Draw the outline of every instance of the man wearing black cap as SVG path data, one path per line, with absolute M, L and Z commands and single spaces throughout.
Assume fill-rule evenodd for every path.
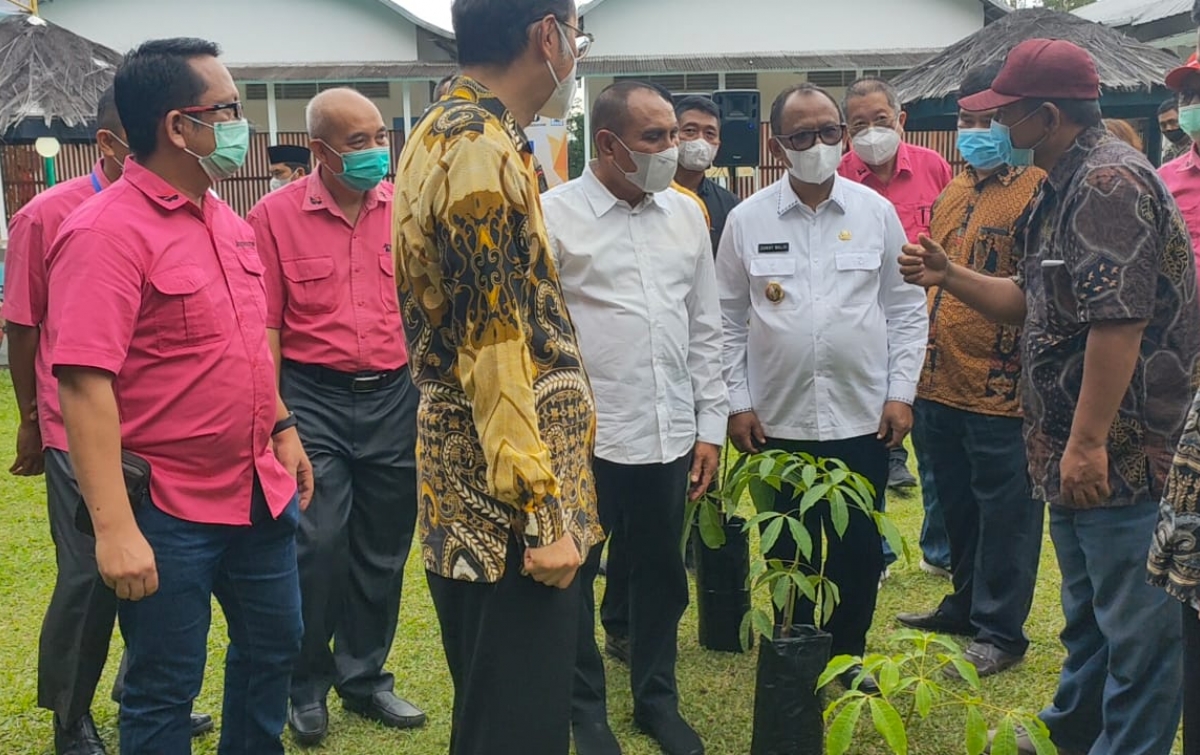
M 269 169 L 271 175 L 270 184 L 270 190 L 274 191 L 309 174 L 311 162 L 311 152 L 307 147 L 292 145 L 275 145 L 268 147 Z
M 1174 743 L 1181 706 L 1181 605 L 1147 584 L 1142 566 L 1152 538 L 1161 557 L 1156 578 L 1195 549 L 1191 533 L 1167 525 L 1155 533 L 1159 502 L 1191 397 L 1191 378 L 1200 346 L 1200 315 L 1189 235 L 1174 201 L 1145 156 L 1106 133 L 1101 123 L 1099 79 L 1092 57 L 1071 42 L 1036 39 L 1015 46 L 990 90 L 959 101 L 967 111 L 998 110 L 991 128 L 1009 165 L 1034 164 L 1049 172 L 1044 188 L 1024 224 L 1024 265 L 1013 279 L 990 278 L 950 262 L 940 246 L 926 237 L 906 247 L 900 263 L 907 280 L 926 287 L 938 286 L 997 321 L 1023 325 L 1024 408 L 1029 462 L 1035 496 L 1049 501 L 1051 534 L 1063 579 L 1062 600 L 1066 624 L 1061 637 L 1067 653 L 1055 699 L 1040 715 L 1060 753 L 1100 755 L 1168 755 Z M 1020 752 L 1035 752 L 1028 735 L 1023 732 Z

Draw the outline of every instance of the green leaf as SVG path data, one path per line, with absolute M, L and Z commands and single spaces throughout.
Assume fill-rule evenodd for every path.
M 776 458 L 769 454 L 761 454 L 762 458 L 759 462 L 758 469 L 758 475 L 760 478 L 769 476 L 775 471 L 777 462 Z
M 803 519 L 804 514 L 827 495 L 830 485 L 825 483 L 812 486 L 804 493 L 799 506 L 799 514 L 801 519 Z
M 758 478 L 750 478 L 747 484 L 747 488 L 756 510 L 766 510 L 774 507 L 778 487 L 769 483 L 767 480 Z
M 839 539 L 843 538 L 848 527 L 849 521 L 849 511 L 843 496 L 840 495 L 840 491 L 835 490 L 830 497 L 830 509 L 831 519 L 835 531 Z
M 872 511 L 871 515 L 875 519 L 876 525 L 882 535 L 892 549 L 894 553 L 900 554 L 905 552 L 906 546 L 902 535 L 899 530 L 891 519 L 883 513 Z
M 978 689 L 980 686 L 980 682 L 977 669 L 969 662 L 960 656 L 955 657 L 951 657 L 951 662 L 961 678 L 973 689 Z
M 878 680 L 881 690 L 885 697 L 890 696 L 895 693 L 899 685 L 900 677 L 899 666 L 894 662 L 889 659 L 881 668 Z
M 776 608 L 782 611 L 786 608 L 793 586 L 792 581 L 785 575 L 779 575 L 783 577 L 776 580 L 773 590 L 773 602 Z
M 706 546 L 711 549 L 718 549 L 725 545 L 726 535 L 720 513 L 715 505 L 709 502 L 704 502 L 699 509 L 699 526 L 701 539 Z
M 853 666 L 860 662 L 860 659 L 849 655 L 839 655 L 831 659 L 827 665 L 825 670 L 820 676 L 817 683 L 817 688 L 820 689 L 828 685 L 838 676 L 848 670 Z
M 797 590 L 808 600 L 814 602 L 816 601 L 816 592 L 812 583 L 808 577 L 796 571 L 790 572 L 790 577 Z
M 739 635 L 741 639 L 741 644 L 743 652 L 749 651 L 752 645 L 753 633 L 752 621 L 755 612 L 752 610 L 746 612 L 742 619 L 739 631 Z
M 991 743 L 990 751 L 991 755 L 1018 755 L 1015 728 L 1011 719 L 1006 716 L 1001 722 Z
M 805 463 L 801 475 L 805 488 L 810 488 L 815 484 L 817 473 L 817 469 L 811 464 Z
M 799 520 L 794 517 L 789 516 L 786 520 L 790 535 L 796 544 L 801 555 L 805 561 L 811 560 L 812 554 L 812 540 L 807 530 Z
M 872 717 L 875 727 L 895 755 L 908 755 L 908 745 L 907 734 L 903 722 L 894 707 L 887 700 L 872 696 L 869 701 Z
M 772 619 L 762 609 L 752 609 L 752 624 L 754 629 L 757 633 L 768 641 L 773 639 L 774 627 Z
M 967 716 L 965 736 L 967 755 L 981 755 L 986 750 L 988 743 L 987 736 L 988 732 L 987 725 L 977 705 L 969 705 L 967 709 Z
M 866 698 L 859 698 L 848 703 L 844 706 L 829 726 L 826 737 L 826 744 L 829 755 L 843 755 L 849 751 L 862 709 L 867 700 Z
M 843 466 L 838 466 L 829 475 L 830 482 L 839 486 L 846 480 L 849 475 L 847 469 Z
M 774 547 L 781 533 L 785 520 L 781 517 L 772 520 L 765 528 L 761 537 L 760 545 L 760 549 L 763 554 L 768 554 Z
M 1021 722 L 1038 755 L 1057 755 L 1058 750 L 1051 740 L 1048 728 L 1037 716 L 1025 716 Z
M 918 714 L 923 719 L 927 718 L 932 710 L 933 698 L 932 686 L 926 680 L 919 680 L 917 684 L 915 692 L 915 703 Z
M 835 593 L 829 588 L 832 583 L 827 580 L 823 580 L 821 587 L 821 626 L 825 626 L 831 618 L 837 605 Z

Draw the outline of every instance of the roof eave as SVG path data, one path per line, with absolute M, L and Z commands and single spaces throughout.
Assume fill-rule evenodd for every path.
M 404 7 L 398 2 L 391 0 L 379 0 L 379 2 L 401 15 L 401 16 L 419 27 L 435 34 L 445 39 L 453 40 L 455 37 L 453 31 L 442 28 L 421 18 Z

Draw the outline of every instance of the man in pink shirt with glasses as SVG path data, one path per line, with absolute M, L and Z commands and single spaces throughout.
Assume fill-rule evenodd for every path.
M 96 537 L 96 567 L 115 595 L 129 662 L 119 724 L 122 755 L 183 755 L 190 752 L 189 713 L 203 681 L 212 597 L 218 598 L 227 620 L 229 636 L 219 754 L 281 755 L 288 682 L 302 634 L 295 537 L 300 510 L 311 498 L 311 470 L 291 416 L 278 395 L 267 337 L 264 273 L 251 228 L 209 190 L 242 167 L 249 141 L 236 88 L 213 43 L 193 38 L 148 41 L 127 55 L 115 77 L 115 99 L 132 153 L 122 180 L 84 203 L 63 225 L 50 253 L 48 335 L 71 459 Z

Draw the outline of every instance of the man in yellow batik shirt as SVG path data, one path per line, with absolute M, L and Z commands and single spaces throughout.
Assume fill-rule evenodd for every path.
M 595 406 L 548 247 L 531 147 L 523 131 L 537 114 L 563 118 L 573 100 L 577 61 L 588 48 L 573 0 L 455 0 L 452 11 L 462 73 L 414 129 L 399 160 L 396 183 L 394 248 L 398 285 L 414 380 L 421 394 L 418 422 L 419 523 L 423 555 L 455 690 L 451 755 L 566 755 L 569 748 L 571 699 L 580 596 L 576 573 L 591 547 L 601 540 L 591 467 L 595 428 Z

